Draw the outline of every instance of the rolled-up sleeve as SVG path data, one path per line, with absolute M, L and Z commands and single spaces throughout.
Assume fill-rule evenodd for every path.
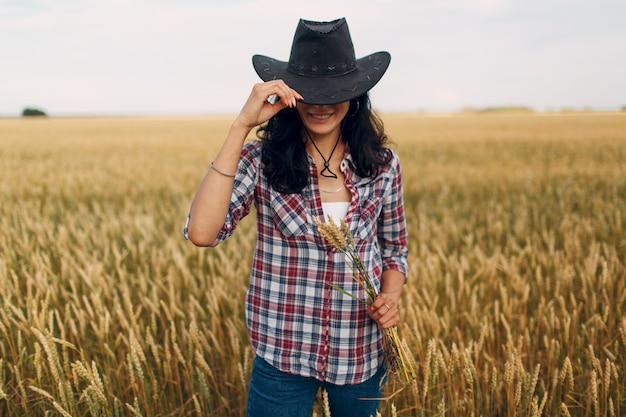
M 383 270 L 391 269 L 400 271 L 408 278 L 408 233 L 404 205 L 403 182 L 403 176 L 399 158 L 395 152 L 391 164 L 391 173 L 393 177 L 392 185 L 388 193 L 385 198 L 379 221 L 378 232 L 378 239 L 381 250 L 381 255 L 383 262 Z

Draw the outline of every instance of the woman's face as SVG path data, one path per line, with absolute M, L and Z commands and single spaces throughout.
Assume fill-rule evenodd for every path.
M 320 139 L 326 136 L 331 136 L 334 141 L 337 138 L 341 129 L 341 122 L 346 116 L 350 106 L 350 102 L 346 101 L 338 104 L 330 105 L 310 105 L 299 102 L 297 104 L 297 110 L 303 123 L 310 133 Z

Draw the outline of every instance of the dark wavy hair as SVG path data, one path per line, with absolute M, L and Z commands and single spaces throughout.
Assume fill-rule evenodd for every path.
M 256 135 L 263 143 L 261 158 L 265 174 L 271 187 L 279 192 L 289 194 L 300 193 L 309 183 L 309 167 L 306 152 L 306 141 L 302 138 L 303 124 L 298 113 L 295 108 L 286 108 L 278 113 L 266 123 L 257 129 Z M 380 168 L 389 163 L 392 157 L 391 153 L 385 145 L 388 140 L 382 121 L 372 109 L 368 93 L 352 100 L 347 114 L 342 123 L 342 132 L 343 140 L 348 144 L 352 158 L 354 172 L 361 177 L 375 176 Z

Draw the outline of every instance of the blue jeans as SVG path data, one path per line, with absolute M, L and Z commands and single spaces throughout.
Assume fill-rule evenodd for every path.
M 360 398 L 381 398 L 384 385 L 380 384 L 385 372 L 384 366 L 380 368 L 374 377 L 360 384 L 352 385 L 337 385 L 324 382 L 311 378 L 288 374 L 273 367 L 264 360 L 257 356 L 254 363 L 250 385 L 247 412 L 247 417 L 310 417 L 318 390 L 322 388 L 327 390 L 332 417 L 366 417 L 375 416 L 380 404 L 380 400 L 363 400 Z

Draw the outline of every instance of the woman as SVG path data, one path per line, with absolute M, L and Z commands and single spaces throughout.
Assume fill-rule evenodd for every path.
M 407 235 L 402 193 L 402 177 L 397 154 L 385 147 L 386 137 L 382 124 L 371 110 L 368 92 L 380 79 L 389 65 L 390 54 L 379 52 L 357 60 L 345 18 L 329 22 L 300 21 L 295 34 L 289 61 L 284 62 L 260 55 L 253 56 L 254 68 L 264 82 L 255 86 L 200 185 L 192 203 L 185 232 L 186 236 L 197 246 L 215 246 L 232 234 L 240 220 L 249 213 L 252 204 L 256 206 L 258 235 L 246 305 L 247 322 L 256 354 L 248 401 L 248 416 L 310 416 L 317 392 L 321 387 L 328 392 L 333 417 L 375 415 L 379 406 L 385 371 L 380 329 L 399 324 L 398 303 L 407 275 Z M 313 220 L 314 216 L 326 221 L 344 219 L 352 231 L 361 257 L 379 288 L 379 296 L 369 308 L 335 289 L 330 283 L 364 299 L 365 295 L 341 256 L 321 237 Z M 259 140 L 245 144 L 246 137 L 256 126 Z

